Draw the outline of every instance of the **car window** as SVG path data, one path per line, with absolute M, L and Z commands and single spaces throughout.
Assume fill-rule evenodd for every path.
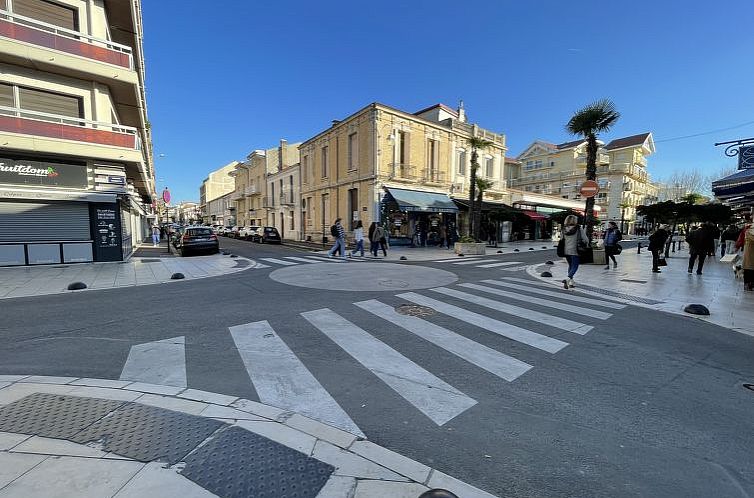
M 212 235 L 212 230 L 208 228 L 192 228 L 187 230 L 187 233 L 191 236 L 208 236 Z
M 264 232 L 267 233 L 277 234 L 277 232 L 276 228 L 272 227 L 265 227 Z

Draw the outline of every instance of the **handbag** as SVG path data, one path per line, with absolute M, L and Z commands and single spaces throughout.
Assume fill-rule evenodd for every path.
M 565 255 L 565 239 L 561 237 L 557 245 L 556 253 L 558 257 L 564 257 Z
M 662 266 L 666 266 L 668 265 L 666 260 L 663 256 L 662 258 L 659 258 L 658 261 L 657 265 L 658 267 Z
M 617 255 L 621 254 L 622 250 L 623 250 L 622 246 L 618 243 L 616 243 L 614 247 L 614 254 Z

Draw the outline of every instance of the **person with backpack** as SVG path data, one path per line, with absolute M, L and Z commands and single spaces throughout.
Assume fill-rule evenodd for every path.
M 615 256 L 621 252 L 622 248 L 619 243 L 622 239 L 622 234 L 618 227 L 617 223 L 613 221 L 610 221 L 607 229 L 604 235 L 604 245 L 606 260 L 606 265 L 605 269 L 610 269 L 610 260 L 612 260 L 614 264 L 614 268 L 617 269 L 617 262 Z
M 335 242 L 333 246 L 328 253 L 328 257 L 332 258 L 336 250 L 340 250 L 342 261 L 347 261 L 346 249 L 345 242 L 345 231 L 341 223 L 341 218 L 337 218 L 332 226 L 331 225 L 330 231 L 331 235 L 335 238 Z
M 373 222 L 370 227 L 369 232 L 370 250 L 374 258 L 376 258 L 378 250 L 381 246 L 384 256 L 386 257 L 386 234 L 384 228 L 375 222 Z

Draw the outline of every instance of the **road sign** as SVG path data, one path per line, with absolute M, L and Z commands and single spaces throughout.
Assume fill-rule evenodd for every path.
M 592 180 L 587 180 L 581 185 L 580 192 L 581 196 L 588 198 L 594 197 L 598 193 L 600 189 L 598 183 Z
M 162 194 L 162 198 L 165 204 L 169 204 L 171 199 L 171 196 L 169 191 L 167 187 L 165 187 Z

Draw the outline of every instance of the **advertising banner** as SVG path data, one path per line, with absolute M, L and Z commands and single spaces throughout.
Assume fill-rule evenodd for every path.
M 122 260 L 122 242 L 121 221 L 119 208 L 117 203 L 90 203 L 90 218 L 92 235 L 94 242 L 94 261 L 118 261 Z
M 9 159 L 0 157 L 0 184 L 8 184 L 30 186 L 53 186 L 73 188 L 87 188 L 88 183 L 86 166 L 53 162 Z

